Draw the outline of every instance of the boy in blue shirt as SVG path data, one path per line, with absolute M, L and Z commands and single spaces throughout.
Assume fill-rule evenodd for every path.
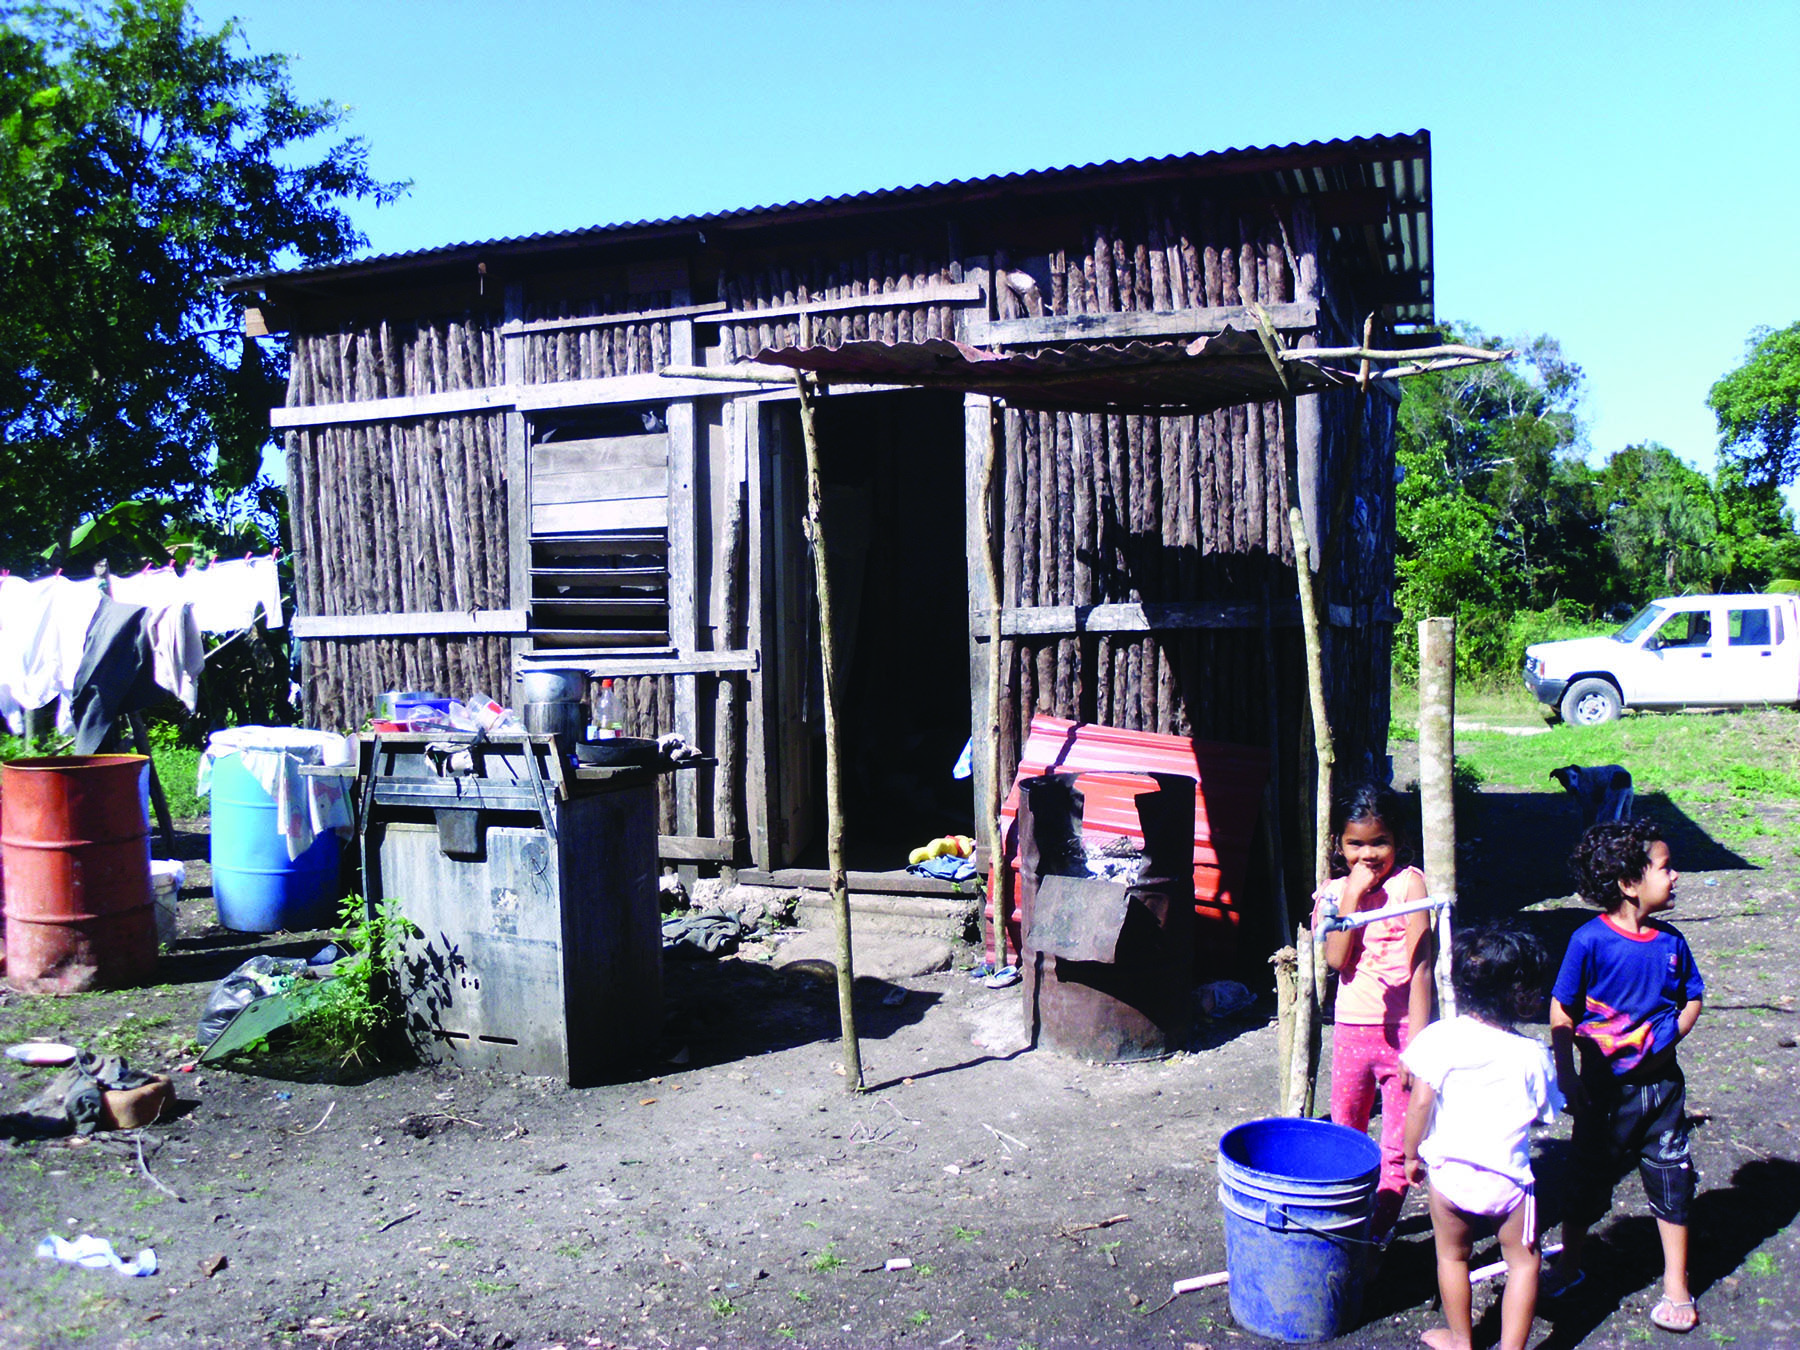
M 1575 932 L 1552 990 L 1550 1026 L 1560 1088 L 1574 1117 L 1575 1189 L 1563 1227 L 1564 1253 L 1544 1281 L 1548 1298 L 1572 1288 L 1581 1278 L 1581 1258 L 1589 1227 L 1607 1214 L 1618 1177 L 1635 1161 L 1661 1238 L 1664 1257 L 1663 1295 L 1649 1314 L 1654 1325 L 1679 1334 L 1691 1331 L 1699 1320 L 1687 1281 L 1688 1216 L 1697 1183 L 1689 1148 L 1684 1081 L 1674 1049 L 1691 1031 L 1701 1011 L 1704 983 L 1681 933 L 1651 917 L 1673 905 L 1677 877 L 1668 846 L 1651 821 L 1597 824 L 1586 832 L 1572 860 L 1582 897 L 1606 911 Z

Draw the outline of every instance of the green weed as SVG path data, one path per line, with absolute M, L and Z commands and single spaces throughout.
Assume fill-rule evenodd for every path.
M 775 1330 L 776 1334 L 784 1339 L 791 1340 L 796 1339 L 798 1333 L 794 1328 L 784 1325 L 780 1325 Z
M 845 1263 L 845 1259 L 835 1252 L 835 1243 L 827 1245 L 825 1249 L 812 1260 L 812 1269 L 818 1272 L 829 1272 L 841 1268 Z
M 1770 1253 L 1760 1251 L 1750 1254 L 1744 1264 L 1744 1272 L 1751 1276 L 1761 1278 L 1771 1277 L 1777 1274 L 1778 1267 L 1774 1258 Z
M 954 1237 L 965 1242 L 972 1242 L 982 1235 L 983 1230 L 966 1228 L 960 1225 L 952 1225 L 951 1232 Z
M 732 1316 L 741 1310 L 729 1297 L 721 1295 L 711 1298 L 708 1302 L 708 1306 L 715 1316 L 722 1318 Z
M 915 1327 L 923 1327 L 931 1321 L 931 1313 L 920 1309 L 909 1315 L 906 1320 Z
M 573 1259 L 579 1258 L 583 1253 L 581 1247 L 573 1243 L 563 1243 L 553 1249 L 554 1254 L 563 1257 Z
M 518 1287 L 516 1282 L 503 1283 L 482 1279 L 477 1279 L 470 1282 L 469 1287 L 476 1293 L 492 1295 L 514 1290 Z
M 443 1246 L 461 1250 L 473 1249 L 476 1244 L 474 1240 L 466 1237 L 444 1238 Z
M 790 1296 L 793 1300 L 802 1304 L 809 1304 L 813 1301 L 814 1295 L 808 1291 L 798 1289 L 790 1291 Z
M 380 1041 L 396 1023 L 401 1010 L 388 964 L 401 939 L 422 936 L 420 929 L 400 913 L 397 899 L 382 899 L 371 917 L 361 896 L 346 896 L 340 908 L 340 924 L 332 936 L 355 954 L 336 964 L 334 978 L 298 983 L 295 987 L 305 999 L 304 1011 L 297 1024 L 302 1051 L 335 1061 L 340 1066 L 363 1063 L 366 1055 L 373 1056 Z
M 1028 1292 L 1015 1287 L 1009 1287 L 1002 1292 L 1001 1296 L 1004 1301 L 1023 1301 L 1030 1297 Z

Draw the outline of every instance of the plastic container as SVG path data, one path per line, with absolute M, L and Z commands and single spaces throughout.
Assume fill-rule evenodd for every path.
M 623 722 L 613 678 L 607 678 L 603 680 L 593 708 L 591 739 L 595 741 L 617 738 L 623 734 Z
M 221 925 L 231 930 L 257 933 L 318 928 L 329 925 L 335 917 L 341 841 L 333 831 L 324 831 L 298 857 L 289 859 L 285 838 L 278 832 L 275 801 L 243 765 L 237 753 L 218 757 L 212 768 L 211 852 L 214 896 Z
M 177 938 L 177 904 L 181 887 L 185 884 L 186 866 L 183 861 L 151 860 L 151 882 L 156 935 L 159 947 L 167 949 Z
M 1285 1342 L 1319 1342 L 1345 1334 L 1359 1320 L 1380 1154 L 1378 1146 L 1364 1134 L 1325 1121 L 1277 1117 L 1248 1122 L 1225 1132 L 1218 1146 L 1219 1197 L 1224 1213 L 1231 1314 L 1246 1330 Z
M 20 759 L 3 765 L 4 792 L 0 796 L 0 835 L 4 853 L 7 975 L 31 988 L 68 992 L 138 982 L 155 970 L 156 942 L 150 884 L 150 849 L 147 819 L 148 759 L 134 754 Z

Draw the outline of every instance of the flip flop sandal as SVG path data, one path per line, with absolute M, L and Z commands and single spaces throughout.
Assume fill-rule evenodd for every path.
M 1659 1329 L 1676 1334 L 1687 1334 L 1699 1325 L 1695 1300 L 1677 1301 L 1665 1295 L 1654 1305 L 1649 1314 L 1649 1320 Z M 1692 1314 L 1692 1320 L 1684 1322 L 1676 1320 L 1682 1309 Z
M 1556 1300 L 1572 1294 L 1581 1288 L 1586 1278 L 1586 1272 L 1580 1269 L 1565 1279 L 1557 1279 L 1552 1270 L 1544 1273 L 1540 1278 L 1538 1293 L 1539 1298 L 1547 1301 Z

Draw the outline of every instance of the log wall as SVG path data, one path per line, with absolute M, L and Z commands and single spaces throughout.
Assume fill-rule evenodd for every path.
M 287 433 L 290 517 L 300 608 L 305 614 L 332 616 L 505 608 L 509 602 L 504 414 L 486 413 L 314 428 Z M 385 322 L 346 332 L 294 336 L 290 343 L 289 406 L 448 392 L 504 382 L 497 328 L 487 321 L 457 317 L 400 328 Z M 504 637 L 427 637 L 310 640 L 301 644 L 305 711 L 309 725 L 353 731 L 371 713 L 377 692 L 392 688 L 445 690 L 461 697 L 477 690 L 504 699 L 510 686 L 510 648 Z

